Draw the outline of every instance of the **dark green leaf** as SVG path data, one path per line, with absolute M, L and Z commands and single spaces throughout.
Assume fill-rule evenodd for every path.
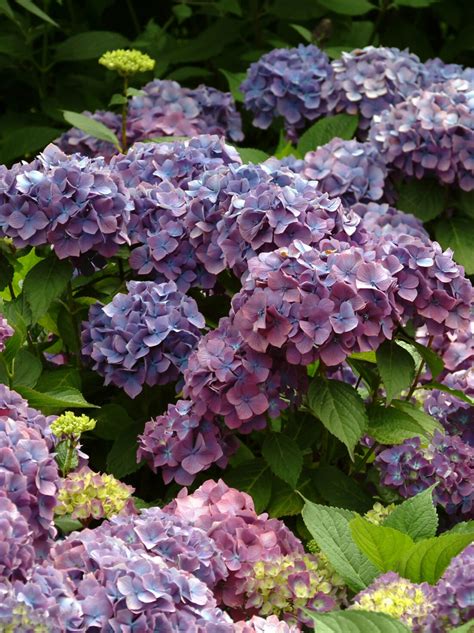
M 55 458 L 61 472 L 62 473 L 67 475 L 71 471 L 76 469 L 79 463 L 78 455 L 76 450 L 72 450 L 72 455 L 69 455 L 70 452 L 69 447 L 69 440 L 66 440 L 59 442 L 55 448 L 55 452 L 56 454 Z
M 81 393 L 77 389 L 70 387 L 62 387 L 43 393 L 28 387 L 18 386 L 15 390 L 28 400 L 30 406 L 37 408 L 45 414 L 57 413 L 66 409 L 87 408 L 97 408 L 96 406 L 86 401 Z
M 16 0 L 17 4 L 19 5 L 31 13 L 35 15 L 44 21 L 56 27 L 60 26 L 41 9 L 30 0 Z
M 116 404 L 113 403 L 102 406 L 98 412 L 94 416 L 97 422 L 96 426 L 93 432 L 99 437 L 109 440 L 114 440 L 126 429 L 134 424 L 134 423 L 124 408 Z
M 259 164 L 265 161 L 269 158 L 269 155 L 259 149 L 249 148 L 236 147 L 235 149 L 237 150 L 244 164 L 249 163 Z
M 347 361 L 351 368 L 359 375 L 366 384 L 368 388 L 374 391 L 376 390 L 380 382 L 380 376 L 377 369 L 377 366 L 369 362 L 360 360 L 356 358 L 348 358 Z
M 72 36 L 66 39 L 59 44 L 56 49 L 56 61 L 79 61 L 93 59 L 97 59 L 105 52 L 111 50 L 129 47 L 130 43 L 128 39 L 119 33 L 107 31 L 86 31 Z
M 183 66 L 169 73 L 166 77 L 168 79 L 180 82 L 188 80 L 194 78 L 207 78 L 213 75 L 207 68 L 192 66 Z
M 426 490 L 406 500 L 395 508 L 384 521 L 383 526 L 394 528 L 410 536 L 415 542 L 423 539 L 435 537 L 438 525 L 438 517 L 432 498 L 433 486 Z
M 137 471 L 141 467 L 141 463 L 137 462 L 137 441 L 138 431 L 136 425 L 125 428 L 116 438 L 107 456 L 107 471 L 120 479 Z
M 377 365 L 383 382 L 385 387 L 387 403 L 389 403 L 405 389 L 409 387 L 413 381 L 415 373 L 415 364 L 412 355 L 395 342 L 395 341 L 386 341 L 378 348 L 376 353 Z
M 64 344 L 71 353 L 78 353 L 80 350 L 80 343 L 78 327 L 71 314 L 64 306 L 61 306 L 58 314 L 57 325 L 59 333 Z
M 444 363 L 441 357 L 435 352 L 431 349 L 425 346 L 413 341 L 408 341 L 411 346 L 415 348 L 416 352 L 421 356 L 429 368 L 432 375 L 433 379 L 437 377 L 444 369 Z
M 13 387 L 16 388 L 18 386 L 35 387 L 43 369 L 41 361 L 35 356 L 25 349 L 20 349 L 14 360 L 14 364 Z
M 43 372 L 38 381 L 36 387 L 37 390 L 43 392 L 47 392 L 57 388 L 66 387 L 72 387 L 80 391 L 81 387 L 81 378 L 78 370 L 71 368 L 59 368 L 57 369 Z
M 229 85 L 229 89 L 232 95 L 237 102 L 243 102 L 244 98 L 242 93 L 240 87 L 242 83 L 246 77 L 246 73 L 237 73 L 229 71 L 224 69 L 220 69 L 220 72 L 225 76 L 227 80 Z
M 440 0 L 394 0 L 394 4 L 397 6 L 406 6 L 416 8 L 422 8 L 427 7 L 434 3 Z
M 373 505 L 373 501 L 370 495 L 365 492 L 354 480 L 336 467 L 331 465 L 320 465 L 314 472 L 312 480 L 318 492 L 323 499 L 331 505 L 363 513 L 370 509 Z
M 398 561 L 406 552 L 410 550 L 414 543 L 408 535 L 393 528 L 375 525 L 362 517 L 358 516 L 350 522 L 350 527 L 353 539 L 356 544 L 363 553 L 383 572 L 396 570 Z
M 366 0 L 318 0 L 319 3 L 334 12 L 340 14 L 352 16 L 363 15 L 376 8 L 371 3 Z
M 474 633 L 474 619 L 472 619 L 460 626 L 453 628 L 450 633 Z
M 284 516 L 292 516 L 300 514 L 303 504 L 301 497 L 289 485 L 278 479 L 274 483 L 272 487 L 272 495 L 267 510 L 270 516 L 278 518 Z
M 474 191 L 466 192 L 459 189 L 456 193 L 456 199 L 457 205 L 464 213 L 474 219 Z
M 373 406 L 369 408 L 369 421 L 368 434 L 377 441 L 383 444 L 401 444 L 406 440 L 416 436 L 421 436 L 428 440 L 432 437 L 435 430 L 441 428 L 438 422 L 433 418 L 427 415 L 427 421 L 422 425 L 411 413 L 394 406 L 387 407 L 379 406 Z
M 32 268 L 26 276 L 23 287 L 23 292 L 31 310 L 34 323 L 47 312 L 52 302 L 62 294 L 66 288 L 72 274 L 72 267 L 69 261 L 65 260 L 58 260 L 55 255 L 51 255 L 46 259 L 41 261 Z
M 271 495 L 272 485 L 269 467 L 263 459 L 253 459 L 241 464 L 236 468 L 226 471 L 224 478 L 227 484 L 236 488 L 244 491 L 251 495 L 254 501 L 257 513 L 261 512 L 267 507 Z
M 242 16 L 242 10 L 239 3 L 239 0 L 218 0 L 218 9 L 223 12 L 230 13 L 234 14 L 238 16 Z
M 404 400 L 394 400 L 392 403 L 394 407 L 398 409 L 414 419 L 424 430 L 424 434 L 431 437 L 436 429 L 443 434 L 444 430 L 441 424 L 434 418 L 412 403 Z
M 303 155 L 329 142 L 332 138 L 337 137 L 345 140 L 349 140 L 354 136 L 358 123 L 358 119 L 356 115 L 341 114 L 328 117 L 319 120 L 313 125 L 301 136 L 297 146 L 298 151 Z
M 419 218 L 424 222 L 434 219 L 443 211 L 446 199 L 446 190 L 441 187 L 435 180 L 426 179 L 420 180 L 413 179 L 402 184 L 399 190 L 399 197 L 396 207 Z
M 79 129 L 89 135 L 102 140 L 112 143 L 115 147 L 119 148 L 120 145 L 117 137 L 113 131 L 102 123 L 93 119 L 90 117 L 79 113 L 68 111 L 63 111 L 63 115 L 65 120 L 74 127 Z
M 334 611 L 329 613 L 315 613 L 305 608 L 305 614 L 313 619 L 317 633 L 409 633 L 410 629 L 400 621 L 395 619 L 384 613 L 371 612 L 359 610 Z
M 13 278 L 14 270 L 12 264 L 8 260 L 6 256 L 2 253 L 0 253 L 0 290 L 3 290 L 12 282 Z
M 312 43 L 313 39 L 313 38 L 312 34 L 310 30 L 302 26 L 296 24 L 292 24 L 290 25 L 307 43 Z
M 57 138 L 61 135 L 62 130 L 45 126 L 25 126 L 20 129 L 17 129 L 12 133 L 7 132 L 3 138 L 0 146 L 1 158 L 3 162 L 10 162 L 15 159 L 31 155 L 42 149 L 49 143 Z
M 443 220 L 436 225 L 435 232 L 436 238 L 444 248 L 452 248 L 454 252 L 454 258 L 456 262 L 464 267 L 467 274 L 474 274 L 474 223 L 471 218 L 461 217 L 454 217 L 454 218 Z
M 116 93 L 116 94 L 112 95 L 112 96 L 109 102 L 109 106 L 118 105 L 123 105 L 127 103 L 128 103 L 128 99 L 124 95 Z
M 270 467 L 274 474 L 290 485 L 294 489 L 301 473 L 303 462 L 303 455 L 297 443 L 291 438 L 281 433 L 269 433 L 265 438 L 262 449 L 262 455 Z
M 15 15 L 8 1 L 9 0 L 0 0 L 0 15 L 3 14 L 7 16 L 10 20 L 15 20 Z
M 364 404 L 358 392 L 351 386 L 340 381 L 316 378 L 310 385 L 308 396 L 308 402 L 309 408 L 314 415 L 319 418 L 328 430 L 347 446 L 351 458 L 353 458 L 355 446 L 368 427 L 368 419 Z

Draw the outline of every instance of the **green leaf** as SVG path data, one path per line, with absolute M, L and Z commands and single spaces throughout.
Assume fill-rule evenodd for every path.
M 393 341 L 386 341 L 376 350 L 377 365 L 383 382 L 385 387 L 387 403 L 389 403 L 405 389 L 409 387 L 413 381 L 415 373 L 415 364 L 412 355 Z
M 59 388 L 66 387 L 72 387 L 80 391 L 81 387 L 81 379 L 79 371 L 73 368 L 59 368 L 57 369 L 43 372 L 38 381 L 36 387 L 37 391 L 46 392 Z
M 12 265 L 4 254 L 0 252 L 0 290 L 3 290 L 12 282 L 14 273 L 14 269 Z
M 384 572 L 390 571 L 397 568 L 397 563 L 402 555 L 409 550 L 413 546 L 414 542 L 408 535 L 393 528 L 375 525 L 360 516 L 355 518 L 350 522 L 350 526 L 353 539 L 356 544 L 379 569 Z
M 244 462 L 235 468 L 225 472 L 223 477 L 227 484 L 238 489 L 246 492 L 251 495 L 254 501 L 257 513 L 261 512 L 267 507 L 271 495 L 272 485 L 269 467 L 263 459 L 255 459 Z
M 55 458 L 61 472 L 62 473 L 67 475 L 71 471 L 76 469 L 79 463 L 78 453 L 75 449 L 70 458 L 69 455 L 69 440 L 66 440 L 59 442 L 55 448 L 56 457 Z
M 444 429 L 438 420 L 426 413 L 417 406 L 410 402 L 403 400 L 394 400 L 392 403 L 394 407 L 403 412 L 415 420 L 423 429 L 426 436 L 431 437 L 434 433 L 435 429 L 444 434 Z
M 332 138 L 337 137 L 345 140 L 349 140 L 354 136 L 358 123 L 358 119 L 356 115 L 341 114 L 328 117 L 319 120 L 306 131 L 301 136 L 297 146 L 298 151 L 303 155 L 329 142 Z
M 14 360 L 14 364 L 13 387 L 16 388 L 18 386 L 34 387 L 37 383 L 38 379 L 41 374 L 43 367 L 41 362 L 37 356 L 35 356 L 25 349 L 20 349 Z
M 137 89 L 132 87 L 128 87 L 126 91 L 126 96 L 129 97 L 133 97 L 137 96 L 141 97 L 146 95 L 145 91 L 141 89 Z
M 422 8 L 427 7 L 434 3 L 439 1 L 437 0 L 394 0 L 394 4 L 397 6 L 406 6 L 416 8 Z
M 425 223 L 437 217 L 444 209 L 446 197 L 446 190 L 442 187 L 434 180 L 428 179 L 420 180 L 412 179 L 402 184 L 399 189 L 399 196 L 396 207 L 419 218 Z
M 312 618 L 317 633 L 409 633 L 410 629 L 401 622 L 392 618 L 388 614 L 373 612 L 367 612 L 360 610 L 333 611 L 329 613 L 317 613 L 304 609 L 306 615 Z
M 79 113 L 68 111 L 63 111 L 63 115 L 65 120 L 74 127 L 79 129 L 89 135 L 102 140 L 112 143 L 115 147 L 119 148 L 120 145 L 117 137 L 113 131 L 102 123 L 93 119 L 90 117 Z
M 348 358 L 347 362 L 352 369 L 359 375 L 361 376 L 362 380 L 366 383 L 367 387 L 375 392 L 378 387 L 380 383 L 380 376 L 376 366 L 370 362 L 359 360 L 356 358 Z
M 470 621 L 460 626 L 454 628 L 450 630 L 451 632 L 452 633 L 474 633 L 474 619 L 471 619 Z
M 426 582 L 433 584 L 437 582 L 450 562 L 452 558 L 458 554 L 474 540 L 474 533 L 457 534 L 448 532 L 438 537 L 431 538 L 420 541 L 410 548 L 404 555 L 399 562 L 397 571 L 401 575 L 415 583 Z
M 422 424 L 410 414 L 394 406 L 385 407 L 381 406 L 373 406 L 369 408 L 369 419 L 368 434 L 378 442 L 384 444 L 401 444 L 406 440 L 416 436 L 421 436 L 429 440 L 432 436 L 435 430 L 441 428 L 439 424 L 435 419 L 428 416 L 429 424 Z
M 72 275 L 72 267 L 69 261 L 65 260 L 59 260 L 54 254 L 36 264 L 27 274 L 23 286 L 23 293 L 30 307 L 34 323 L 47 312 L 53 300 L 59 297 L 65 290 Z
M 102 406 L 98 412 L 94 416 L 97 422 L 93 432 L 96 435 L 101 438 L 109 440 L 114 440 L 126 429 L 134 424 L 132 419 L 124 408 L 114 403 Z
M 311 44 L 313 40 L 313 36 L 310 30 L 302 26 L 295 24 L 290 24 L 290 26 L 307 42 Z
M 107 456 L 107 471 L 120 479 L 139 470 L 142 464 L 137 461 L 137 437 L 140 432 L 135 424 L 131 427 L 127 427 L 118 434 Z
M 183 66 L 167 74 L 166 79 L 168 79 L 180 82 L 186 81 L 192 78 L 200 77 L 201 78 L 207 78 L 213 75 L 209 70 L 202 67 L 190 66 Z
M 300 514 L 303 504 L 301 497 L 297 494 L 291 486 L 279 480 L 278 479 L 272 487 L 272 492 L 270 501 L 267 510 L 270 516 L 278 518 L 285 516 L 292 516 Z
M 112 96 L 109 102 L 109 106 L 118 105 L 123 105 L 127 103 L 128 103 L 128 99 L 124 95 L 116 93 L 116 94 L 112 95 Z
M 370 509 L 373 505 L 373 501 L 370 495 L 365 492 L 354 480 L 336 467 L 331 465 L 326 465 L 322 464 L 313 473 L 312 480 L 320 496 L 331 505 L 363 513 Z
M 339 14 L 352 16 L 363 15 L 376 8 L 371 3 L 366 0 L 318 0 L 318 3 L 334 12 Z
M 70 533 L 76 531 L 83 529 L 83 526 L 80 521 L 73 519 L 68 515 L 59 517 L 55 517 L 54 522 L 55 526 L 65 535 Z
M 237 102 L 243 102 L 244 98 L 243 94 L 240 89 L 242 83 L 246 77 L 246 73 L 237 73 L 233 72 L 223 69 L 218 70 L 225 76 L 227 80 L 229 85 L 229 89 L 232 95 Z
M 454 258 L 456 262 L 464 267 L 467 274 L 474 274 L 474 224 L 472 218 L 460 217 L 455 217 L 450 219 L 444 220 L 438 223 L 435 229 L 435 234 L 436 238 L 444 248 L 452 248 L 454 252 Z
M 2 161 L 7 162 L 33 154 L 42 149 L 48 144 L 58 138 L 61 134 L 63 130 L 46 126 L 25 126 L 10 133 L 6 133 L 1 142 L 0 149 L 0 153 Z
M 474 191 L 466 192 L 459 189 L 456 193 L 456 200 L 458 208 L 464 213 L 474 219 Z
M 235 149 L 237 150 L 244 164 L 250 163 L 259 164 L 265 161 L 269 158 L 269 155 L 259 149 L 249 148 L 236 147 Z
M 239 3 L 239 0 L 219 0 L 218 7 L 220 11 L 228 13 L 232 13 L 238 16 L 242 16 L 242 10 Z
M 368 419 L 363 400 L 355 389 L 349 385 L 340 381 L 316 378 L 310 385 L 308 395 L 308 402 L 309 408 L 314 415 L 319 418 L 328 430 L 347 446 L 350 455 L 353 460 L 355 446 L 368 427 Z
M 438 516 L 433 502 L 432 495 L 434 486 L 431 487 L 416 495 L 406 500 L 395 508 L 384 521 L 383 526 L 394 528 L 408 535 L 416 542 L 423 539 L 435 537 L 438 525 Z
M 379 573 L 376 567 L 357 546 L 353 541 L 350 528 L 350 521 L 354 518 L 354 514 L 347 510 L 315 504 L 306 500 L 302 513 L 306 526 L 320 549 L 328 558 L 332 566 L 354 592 L 358 592 L 370 584 Z
M 449 529 L 449 533 L 474 533 L 474 520 L 470 521 L 468 521 L 457 523 L 450 531 Z
M 434 381 L 427 383 L 423 383 L 421 386 L 422 389 L 434 390 L 438 390 L 449 394 L 463 401 L 472 406 L 474 406 L 474 400 L 460 390 L 451 388 L 441 383 Z
M 61 42 L 56 48 L 55 61 L 79 61 L 97 59 L 105 52 L 111 50 L 130 47 L 130 43 L 128 39 L 119 33 L 107 31 L 85 31 L 72 36 Z
M 15 19 L 15 15 L 9 4 L 8 0 L 0 0 L 0 15 L 2 14 L 6 15 L 9 19 L 14 21 Z
M 423 359 L 430 370 L 430 371 L 434 380 L 444 369 L 444 363 L 441 357 L 435 352 L 431 349 L 425 346 L 414 341 L 409 340 L 409 343 Z
M 15 390 L 27 399 L 31 407 L 37 408 L 45 414 L 57 413 L 66 409 L 89 408 L 99 408 L 96 406 L 86 401 L 80 391 L 72 387 L 62 387 L 46 392 L 40 392 L 31 388 L 22 386 L 18 386 Z
M 302 470 L 303 460 L 303 455 L 297 443 L 291 438 L 281 433 L 269 433 L 265 438 L 262 449 L 262 455 L 275 475 L 287 483 L 293 488 L 295 488 Z
M 16 0 L 17 4 L 19 5 L 31 13 L 35 15 L 44 21 L 56 27 L 60 26 L 42 10 L 38 7 L 30 0 Z

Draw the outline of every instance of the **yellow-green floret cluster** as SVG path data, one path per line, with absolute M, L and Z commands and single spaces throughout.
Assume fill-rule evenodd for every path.
M 67 411 L 61 415 L 53 422 L 52 422 L 50 427 L 55 436 L 59 438 L 66 436 L 74 436 L 79 437 L 84 432 L 89 431 L 94 429 L 96 425 L 96 420 L 84 415 L 75 415 L 72 411 Z
M 152 71 L 155 65 L 155 61 L 149 56 L 137 50 L 116 49 L 112 51 L 108 51 L 99 58 L 99 63 L 109 69 L 117 72 L 123 76 L 129 76 L 141 72 Z
M 127 511 L 133 509 L 133 503 L 131 496 L 134 491 L 133 487 L 127 485 L 116 479 L 113 475 L 97 473 L 84 466 L 78 471 L 70 473 L 62 481 L 58 496 L 58 504 L 54 510 L 58 516 L 69 515 L 73 518 L 82 521 L 86 521 L 90 519 L 107 519 L 119 513 L 127 507 Z
M 24 604 L 18 603 L 12 609 L 10 622 L 6 623 L 2 622 L 0 630 L 4 633 L 23 633 L 27 632 L 32 633 L 48 633 L 51 629 L 44 623 L 39 622 L 34 615 L 34 612 Z
M 376 502 L 371 510 L 367 511 L 364 516 L 370 522 L 376 525 L 382 525 L 385 520 L 391 513 L 395 509 L 396 505 L 392 503 L 384 507 L 380 502 Z
M 385 613 L 404 622 L 408 627 L 418 630 L 424 620 L 434 608 L 432 597 L 433 590 L 427 583 L 415 584 L 393 572 L 388 572 L 375 580 L 370 586 L 355 597 L 351 609 Z
M 263 616 L 274 614 L 285 617 L 289 615 L 301 616 L 301 609 L 305 608 L 317 611 L 328 611 L 338 607 L 345 599 L 345 587 L 342 580 L 322 557 L 310 555 L 300 556 L 284 555 L 268 561 L 260 561 L 256 562 L 246 584 L 246 600 L 245 607 L 249 609 L 257 609 L 259 614 Z

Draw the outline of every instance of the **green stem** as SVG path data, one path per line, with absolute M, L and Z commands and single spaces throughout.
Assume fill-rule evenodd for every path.
M 11 299 L 14 300 L 16 299 L 16 296 L 14 290 L 13 285 L 10 281 L 8 284 L 9 292 L 10 290 Z
M 127 124 L 128 102 L 127 94 L 128 84 L 128 76 L 124 76 L 123 93 L 126 100 L 122 106 L 122 120 L 121 133 L 122 153 L 125 153 L 127 150 Z
M 414 380 L 405 399 L 407 401 L 409 401 L 413 395 L 414 391 L 415 391 L 421 375 L 425 364 L 423 357 L 416 372 Z M 433 340 L 433 335 L 429 339 L 427 347 L 430 348 Z
M 67 295 L 68 293 L 68 306 L 69 312 L 71 316 L 73 327 L 77 350 L 76 357 L 76 364 L 79 369 L 81 364 L 80 359 L 81 342 L 80 331 L 80 326 L 77 317 L 74 300 L 71 281 L 69 281 L 68 284 Z
M 62 471 L 62 477 L 66 477 L 70 470 L 72 461 L 74 454 L 76 446 L 76 442 L 72 437 L 68 439 L 68 445 L 67 450 L 66 457 Z
M 135 31 L 137 36 L 140 35 L 141 31 L 140 25 L 134 8 L 133 4 L 130 0 L 126 0 L 126 2 Z
M 353 472 L 355 473 L 361 470 L 362 468 L 367 462 L 374 452 L 375 450 L 376 445 L 374 442 L 374 445 L 368 450 L 366 452 L 363 457 L 358 460 L 354 466 Z

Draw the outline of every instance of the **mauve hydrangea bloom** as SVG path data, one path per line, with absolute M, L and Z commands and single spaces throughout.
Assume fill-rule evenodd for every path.
M 343 111 L 352 114 L 360 114 L 360 126 L 362 130 L 367 129 L 375 115 L 379 114 L 390 106 L 405 100 L 409 95 L 418 90 L 424 78 L 425 69 L 417 56 L 411 53 L 394 48 L 368 46 L 362 49 L 356 49 L 350 52 L 343 52 L 341 58 L 331 61 L 334 76 L 334 80 L 329 79 L 323 86 L 323 96 L 328 91 L 335 93 L 330 100 L 331 108 L 337 112 Z
M 434 84 L 444 83 L 446 81 L 454 79 L 464 79 L 468 81 L 474 81 L 474 69 L 468 67 L 466 68 L 460 65 L 452 63 L 448 64 L 444 63 L 440 58 L 433 58 L 424 62 L 425 76 L 423 80 L 423 87 L 428 87 Z
M 300 45 L 296 48 L 288 49 L 275 49 L 264 55 L 248 69 L 246 78 L 240 87 L 245 97 L 245 107 L 254 113 L 253 124 L 260 128 L 267 129 L 275 117 L 280 116 L 284 118 L 286 129 L 293 139 L 297 137 L 297 131 L 304 127 L 306 123 L 326 114 L 328 110 L 326 101 L 322 96 L 322 84 L 326 82 L 326 97 L 331 95 L 331 87 L 334 82 L 333 73 L 329 59 L 325 53 L 313 45 Z
M 38 556 L 44 555 L 48 547 L 50 537 L 56 534 L 53 524 L 53 518 L 59 479 L 57 466 L 39 429 L 20 419 L 16 420 L 2 415 L 0 419 L 0 490 L 17 508 L 27 522 L 32 534 L 33 545 Z
M 307 153 L 304 158 L 304 167 L 302 174 L 310 180 L 317 180 L 319 189 L 331 195 L 340 197 L 343 203 L 350 206 L 357 202 L 367 202 L 380 200 L 384 192 L 384 184 L 387 173 L 385 164 L 374 147 L 369 143 L 361 143 L 355 140 L 343 140 L 335 137 L 328 143 L 311 152 Z
M 465 369 L 470 369 L 474 363 L 474 313 L 468 328 L 453 332 L 449 332 L 444 336 L 435 336 L 432 341 L 431 346 L 434 351 L 442 357 L 445 367 L 445 373 L 450 372 L 456 372 Z M 420 328 L 417 333 L 417 338 L 422 344 L 426 345 L 429 339 L 426 328 Z
M 139 446 L 137 454 L 137 461 L 146 460 L 154 472 L 160 471 L 166 484 L 173 480 L 182 485 L 191 485 L 197 474 L 216 464 L 222 468 L 226 467 L 229 458 L 238 447 L 238 442 L 234 436 L 221 430 L 217 422 L 210 416 L 201 416 L 195 412 L 196 407 L 189 401 L 180 400 L 175 404 L 170 404 L 166 413 L 147 422 L 143 434 L 138 437 Z
M 104 306 L 95 303 L 89 310 L 89 320 L 83 324 L 82 339 L 82 353 L 94 362 L 93 369 L 105 378 L 105 385 L 112 384 L 122 388 L 132 399 L 142 391 L 144 383 L 151 386 L 173 382 L 185 368 L 190 353 L 200 338 L 200 329 L 205 326 L 204 318 L 199 312 L 195 300 L 179 292 L 174 282 L 163 283 L 129 281 L 127 285 L 128 294 L 117 293 L 112 302 Z
M 433 493 L 433 500 L 445 509 L 448 514 L 455 514 L 463 519 L 474 518 L 474 448 L 457 436 L 443 435 L 436 431 L 433 439 L 427 447 L 422 447 L 420 437 L 415 437 L 395 446 L 382 450 L 374 461 L 380 472 L 381 481 L 384 485 L 394 489 L 404 498 L 409 498 L 437 483 Z
M 23 422 L 29 427 L 33 428 L 42 436 L 50 451 L 54 445 L 54 438 L 50 428 L 51 423 L 55 420 L 57 416 L 49 416 L 45 417 L 41 412 L 29 406 L 28 402 L 16 392 L 9 389 L 5 384 L 0 384 L 0 421 L 5 421 L 9 419 Z
M 128 243 L 126 228 L 131 207 L 130 197 L 120 178 L 107 167 L 101 159 L 91 160 L 79 155 L 67 156 L 53 145 L 49 145 L 37 159 L 28 165 L 17 164 L 6 174 L 4 186 L 0 186 L 0 230 L 3 235 L 11 238 L 17 247 L 50 244 L 59 258 L 75 257 L 92 252 L 107 257 L 114 255 L 122 244 Z
M 282 522 L 276 519 L 269 519 L 267 514 L 256 515 L 252 498 L 247 494 L 228 487 L 223 481 L 216 482 L 208 480 L 192 494 L 188 494 L 187 489 L 182 489 L 177 496 L 164 510 L 189 522 L 196 527 L 203 529 L 215 543 L 222 556 L 229 572 L 228 578 L 215 586 L 214 592 L 219 604 L 229 607 L 242 617 L 246 599 L 246 589 L 256 563 L 278 561 L 283 556 L 304 557 L 304 550 L 302 544 Z
M 392 170 L 396 170 L 407 176 L 413 176 L 419 179 L 428 176 L 433 176 L 444 184 L 453 184 L 468 192 L 474 188 L 474 159 L 473 155 L 474 139 L 474 91 L 472 83 L 460 79 L 449 81 L 419 92 L 407 98 L 407 100 L 392 106 L 375 117 L 370 130 L 370 139 L 385 162 Z
M 470 545 L 453 559 L 434 588 L 435 608 L 431 615 L 427 620 L 424 631 L 428 633 L 442 633 L 470 621 L 474 618 L 474 545 Z
M 72 128 L 61 135 L 54 143 L 66 154 L 72 154 L 77 153 L 92 158 L 100 156 L 104 158 L 108 161 L 113 155 L 117 154 L 117 149 L 112 143 L 98 139 L 77 128 Z M 110 129 L 119 137 L 121 130 L 121 115 L 106 111 L 97 111 L 93 113 L 85 110 L 82 114 L 98 122 L 103 124 Z
M 35 555 L 32 544 L 32 535 L 24 516 L 20 514 L 14 503 L 0 491 L 0 576 L 4 579 L 10 580 L 15 579 L 24 579 L 33 563 Z
M 72 583 L 59 571 L 49 564 L 45 564 L 34 567 L 26 582 L 17 581 L 11 582 L 0 581 L 0 630 L 11 633 L 60 633 L 76 631 L 84 631 L 83 624 L 83 613 L 79 602 L 74 596 Z
M 5 349 L 5 341 L 9 338 L 14 335 L 14 329 L 10 326 L 5 318 L 0 314 L 0 353 Z
M 149 554 L 143 550 L 130 547 L 123 541 L 100 530 L 87 530 L 79 533 L 74 533 L 55 545 L 51 553 L 51 559 L 57 569 L 64 572 L 74 585 L 75 596 L 84 612 L 83 630 L 97 630 L 118 633 L 125 630 L 174 632 L 182 630 L 198 633 L 232 633 L 231 619 L 219 609 L 209 588 L 195 576 L 175 567 L 170 567 L 162 556 Z
M 385 613 L 404 623 L 415 633 L 421 633 L 426 630 L 424 624 L 426 617 L 435 609 L 436 599 L 433 588 L 427 583 L 415 584 L 393 572 L 389 572 L 380 576 L 368 587 L 356 595 L 350 609 Z
M 427 244 L 431 241 L 428 233 L 419 219 L 412 215 L 401 211 L 384 203 L 368 202 L 370 203 L 357 203 L 352 206 L 352 210 L 362 218 L 361 225 L 372 238 L 386 238 L 386 240 L 396 241 L 400 235 L 409 235 L 418 238 Z
M 253 616 L 250 620 L 237 622 L 234 625 L 234 633 L 301 633 L 301 629 L 297 626 L 278 619 L 276 615 L 272 615 L 264 619 L 262 616 Z

